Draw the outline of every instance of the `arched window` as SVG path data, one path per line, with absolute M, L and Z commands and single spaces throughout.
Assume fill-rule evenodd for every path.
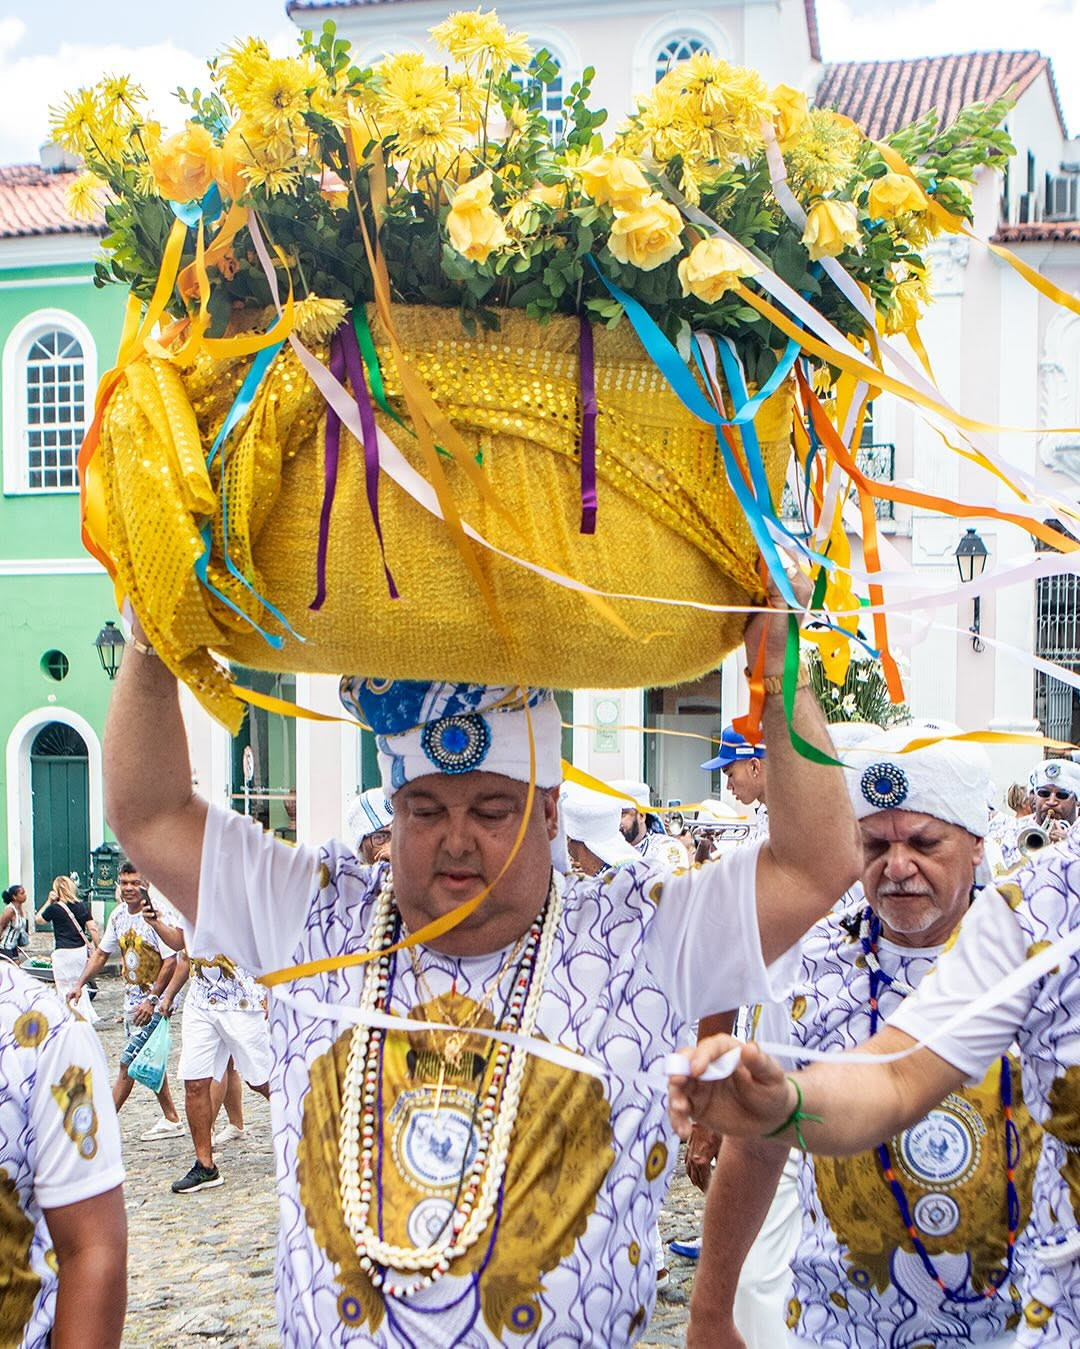
M 542 112 L 549 126 L 553 140 L 561 139 L 565 131 L 564 101 L 566 85 L 564 77 L 565 63 L 549 49 L 548 53 L 550 61 L 558 68 L 558 74 L 549 84 L 543 84 L 533 76 L 538 64 L 534 58 L 527 72 L 516 66 L 510 71 L 514 79 L 528 94 L 530 105 Z
M 699 52 L 706 52 L 710 49 L 704 40 L 691 34 L 678 34 L 666 40 L 657 51 L 654 69 L 654 82 L 659 82 L 673 66 L 688 59 Z
M 96 370 L 94 343 L 87 329 L 72 316 L 60 311 L 44 310 L 28 317 L 12 332 L 5 347 L 3 366 L 4 438 L 4 488 L 5 492 L 40 493 L 72 491 L 78 489 L 77 454 L 90 417 Z

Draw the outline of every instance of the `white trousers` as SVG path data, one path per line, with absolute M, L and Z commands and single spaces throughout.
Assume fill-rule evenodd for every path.
M 759 1233 L 745 1260 L 737 1288 L 734 1305 L 735 1324 L 745 1341 L 748 1349 L 774 1349 L 783 1344 L 787 1334 L 786 1317 L 791 1285 L 790 1264 L 796 1249 L 801 1229 L 801 1215 L 796 1178 L 799 1161 L 794 1151 L 789 1156 L 779 1181 L 773 1201 Z

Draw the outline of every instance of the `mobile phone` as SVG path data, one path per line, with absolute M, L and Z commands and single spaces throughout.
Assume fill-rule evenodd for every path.
M 140 892 L 142 896 L 143 911 L 143 916 L 149 918 L 156 918 L 157 914 L 150 897 L 148 888 L 142 885 Z

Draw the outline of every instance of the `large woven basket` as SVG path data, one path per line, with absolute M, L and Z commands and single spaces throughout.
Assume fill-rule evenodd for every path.
M 580 392 L 577 321 L 559 318 L 541 327 L 518 311 L 503 313 L 500 331 L 466 338 L 456 311 L 402 305 L 392 314 L 402 351 L 457 429 L 482 457 L 483 471 L 505 514 L 490 507 L 455 460 L 442 459 L 463 519 L 499 549 L 575 577 L 598 591 L 648 597 L 610 601 L 610 610 L 485 549 L 481 560 L 512 642 L 504 641 L 444 523 L 382 475 L 379 500 L 386 555 L 402 598 L 390 599 L 365 490 L 363 448 L 344 432 L 328 550 L 326 603 L 313 613 L 319 512 L 323 495 L 325 404 L 288 346 L 279 354 L 259 390 L 250 414 L 228 443 L 225 473 L 230 558 L 255 591 L 275 605 L 306 640 L 275 649 L 200 583 L 194 567 L 204 548 L 200 528 L 210 520 L 214 545 L 208 579 L 270 631 L 282 630 L 223 565 L 220 458 L 207 473 L 205 456 L 250 364 L 199 357 L 188 370 L 147 356 L 128 367 L 106 410 L 99 451 L 108 511 L 108 546 L 121 592 L 128 594 L 162 656 L 214 714 L 233 727 L 242 713 L 208 651 L 245 665 L 269 669 L 582 687 L 657 686 L 692 678 L 714 667 L 739 640 L 743 618 L 654 603 L 657 598 L 740 605 L 761 596 L 753 537 L 724 475 L 713 431 L 678 402 L 626 323 L 595 332 L 599 506 L 595 535 L 580 534 Z M 756 424 L 774 497 L 778 493 L 788 455 L 792 401 L 785 390 L 763 407 Z M 370 316 L 387 391 L 395 410 L 405 411 L 388 337 Z M 378 422 L 421 473 L 423 458 L 412 435 L 381 413 Z

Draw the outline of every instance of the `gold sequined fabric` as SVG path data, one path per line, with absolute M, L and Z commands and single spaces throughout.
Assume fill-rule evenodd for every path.
M 740 638 L 743 619 L 636 599 L 612 601 L 608 610 L 483 548 L 477 551 L 512 642 L 503 639 L 445 525 L 381 474 L 379 501 L 387 558 L 402 597 L 390 600 L 365 491 L 363 449 L 344 429 L 329 543 L 326 602 L 317 614 L 308 609 L 315 592 L 318 522 L 323 493 L 326 404 L 287 345 L 271 365 L 249 414 L 229 440 L 224 466 L 205 467 L 205 455 L 236 396 L 250 361 L 199 358 L 186 370 L 147 355 L 127 369 L 105 413 L 100 448 L 106 484 L 110 552 L 120 589 L 130 596 L 160 654 L 212 712 L 233 728 L 242 715 L 208 650 L 256 668 L 579 687 L 658 686 L 694 677 L 714 667 Z M 607 592 L 739 605 L 761 597 L 754 540 L 723 472 L 714 434 L 679 403 L 627 324 L 595 331 L 598 509 L 596 534 L 580 534 L 580 407 L 577 320 L 557 318 L 542 327 L 519 312 L 503 312 L 500 331 L 466 337 L 456 311 L 401 305 L 392 315 L 402 352 L 457 430 L 482 456 L 483 473 L 503 510 L 492 509 L 453 458 L 441 459 L 462 517 L 495 546 Z M 208 576 L 216 588 L 271 632 L 280 628 L 224 564 L 223 489 L 227 505 L 229 555 L 240 575 L 308 640 L 274 649 L 198 581 L 194 567 L 204 548 L 200 528 L 209 521 L 214 542 Z M 785 389 L 761 410 L 756 425 L 774 498 L 779 492 L 789 452 L 791 396 Z M 370 314 L 387 395 L 396 413 L 407 416 L 390 341 Z M 416 470 L 427 474 L 413 435 L 380 412 L 379 423 Z

